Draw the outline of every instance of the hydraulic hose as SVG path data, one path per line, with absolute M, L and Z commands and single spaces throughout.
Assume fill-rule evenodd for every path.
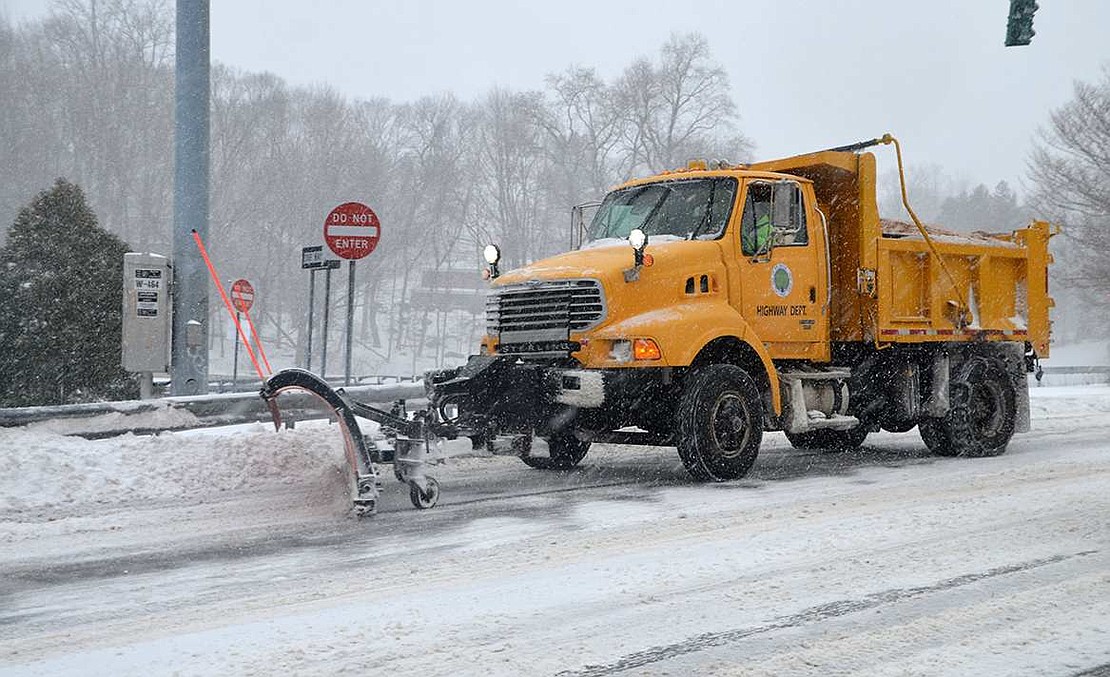
M 893 143 L 895 147 L 899 177 L 902 202 L 904 207 L 921 234 L 935 259 L 940 265 L 953 288 L 957 296 L 959 306 L 957 312 L 957 325 L 962 329 L 967 326 L 969 310 L 966 298 L 952 273 L 936 248 L 934 242 L 910 205 L 908 198 L 901 150 L 899 141 L 890 133 L 886 133 L 882 137 L 863 143 L 868 145 L 887 144 Z

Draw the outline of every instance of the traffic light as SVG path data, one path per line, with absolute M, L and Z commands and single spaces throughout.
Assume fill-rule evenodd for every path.
M 1034 0 L 1011 0 L 1005 44 L 1007 46 L 1022 46 L 1030 44 L 1035 32 L 1033 28 L 1033 17 L 1039 6 Z

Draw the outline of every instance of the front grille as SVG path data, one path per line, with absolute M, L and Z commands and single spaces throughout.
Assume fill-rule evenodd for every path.
M 566 341 L 572 331 L 583 331 L 599 324 L 605 316 L 605 302 L 601 284 L 594 279 L 544 281 L 507 285 L 492 289 L 487 297 L 486 306 L 487 329 L 489 334 L 499 337 L 500 344 L 531 343 L 554 341 Z
M 573 341 L 543 341 L 541 342 L 511 343 L 503 343 L 499 345 L 498 352 L 502 354 L 554 354 L 565 355 L 581 350 L 581 344 Z

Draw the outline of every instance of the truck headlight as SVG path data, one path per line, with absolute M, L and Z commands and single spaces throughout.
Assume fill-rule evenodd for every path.
M 632 342 L 628 340 L 617 340 L 612 342 L 610 357 L 614 362 L 630 362 L 632 359 Z
M 494 244 L 488 244 L 483 251 L 483 256 L 486 262 L 490 265 L 496 265 L 499 261 L 501 257 L 501 253 L 499 247 Z
M 647 245 L 648 237 L 644 231 L 638 228 L 636 228 L 629 233 L 628 240 L 629 243 L 632 248 L 638 251 L 642 251 Z

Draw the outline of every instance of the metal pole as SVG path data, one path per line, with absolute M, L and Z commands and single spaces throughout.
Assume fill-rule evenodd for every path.
M 306 370 L 311 371 L 312 359 L 313 314 L 314 307 L 315 279 L 316 269 L 310 269 L 308 309 L 307 328 Z
M 233 369 L 232 390 L 234 390 L 237 384 L 237 372 L 239 348 L 240 343 L 237 339 L 234 346 L 233 359 Z M 236 311 L 236 322 L 241 325 L 241 315 L 239 311 Z
M 202 239 L 207 240 L 209 211 L 209 89 L 210 85 L 209 0 L 176 0 L 174 202 L 173 249 L 173 309 L 171 367 L 172 393 L 176 395 L 204 394 L 208 389 L 208 291 L 205 267 L 190 231 L 195 229 Z
M 346 357 L 344 377 L 344 385 L 349 386 L 351 381 L 352 361 L 353 335 L 354 294 L 355 290 L 355 259 L 349 260 L 349 272 L 347 296 L 347 306 L 346 347 Z
M 326 380 L 328 332 L 330 309 L 331 274 L 332 270 L 329 265 L 325 272 L 324 305 L 323 315 L 322 344 L 321 369 L 320 376 Z

